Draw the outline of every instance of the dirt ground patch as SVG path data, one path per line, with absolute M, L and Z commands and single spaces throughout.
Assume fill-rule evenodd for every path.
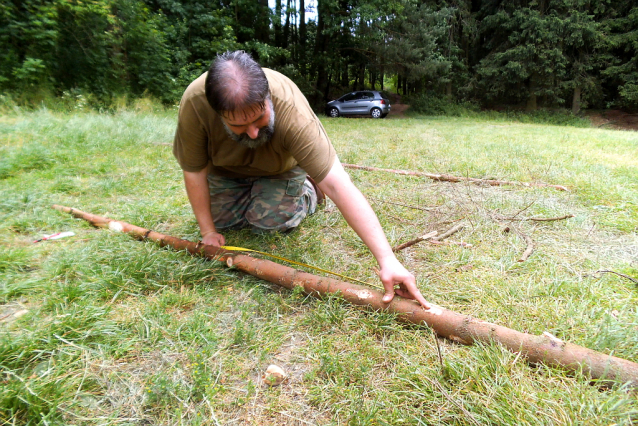
M 629 130 L 638 131 L 638 114 L 632 114 L 619 110 L 610 110 L 606 111 L 594 111 L 586 113 L 585 115 L 592 123 L 595 127 L 622 130 Z
M 393 103 L 392 105 L 391 103 L 391 110 L 387 117 L 388 118 L 403 118 L 405 114 L 405 112 L 410 106 L 406 104 L 397 103 Z

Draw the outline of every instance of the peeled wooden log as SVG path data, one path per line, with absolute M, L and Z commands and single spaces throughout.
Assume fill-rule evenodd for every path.
M 128 233 L 138 238 L 155 241 L 163 246 L 167 245 L 212 259 L 225 262 L 229 266 L 254 276 L 290 289 L 301 287 L 305 293 L 315 296 L 338 293 L 348 302 L 375 310 L 386 310 L 397 314 L 398 319 L 403 322 L 428 325 L 439 335 L 461 344 L 470 345 L 476 342 L 492 343 L 497 342 L 513 352 L 522 355 L 531 363 L 543 363 L 573 371 L 580 371 L 604 383 L 610 382 L 627 383 L 633 388 L 638 388 L 638 364 L 633 362 L 565 342 L 547 333 L 538 336 L 520 332 L 438 307 L 428 310 L 423 309 L 417 302 L 396 296 L 389 304 L 382 302 L 383 293 L 366 287 L 324 277 L 320 277 L 266 260 L 169 236 L 123 222 L 94 215 L 72 208 L 54 205 L 54 208 L 88 221 L 95 226 Z
M 364 166 L 342 163 L 343 168 L 357 169 L 369 171 L 380 171 L 403 175 L 420 176 L 426 177 L 436 181 L 459 182 L 469 182 L 477 184 L 496 186 L 508 185 L 513 186 L 538 187 L 549 187 L 563 191 L 569 191 L 566 187 L 561 185 L 557 185 L 540 183 L 532 183 L 513 181 L 507 181 L 492 179 L 485 179 L 466 177 L 455 176 L 446 174 L 437 174 L 424 172 L 392 169 L 387 169 L 368 166 Z

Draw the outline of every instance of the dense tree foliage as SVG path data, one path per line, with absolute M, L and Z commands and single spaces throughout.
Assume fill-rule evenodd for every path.
M 632 0 L 312 0 L 274 0 L 271 9 L 267 0 L 0 0 L 0 88 L 13 93 L 83 91 L 105 99 L 113 96 L 149 94 L 168 103 L 176 101 L 191 80 L 202 73 L 216 54 L 229 49 L 246 49 L 264 65 L 281 71 L 295 80 L 316 106 L 344 91 L 365 88 L 388 89 L 402 95 L 425 95 L 459 101 L 469 100 L 487 106 L 515 105 L 532 110 L 541 107 L 569 107 L 576 113 L 583 107 L 638 107 L 638 8 Z

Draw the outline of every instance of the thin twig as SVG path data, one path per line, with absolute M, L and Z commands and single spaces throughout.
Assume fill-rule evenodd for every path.
M 575 217 L 573 214 L 569 214 L 562 216 L 558 217 L 544 218 L 527 218 L 505 217 L 498 217 L 497 220 L 510 221 L 534 221 L 538 222 L 555 221 L 563 220 Z
M 616 275 L 627 279 L 635 283 L 636 284 L 638 284 L 638 280 L 631 277 L 625 274 L 624 274 L 609 270 L 599 270 L 594 273 L 611 273 Z
M 564 191 L 569 191 L 565 186 L 540 183 L 531 183 L 512 181 L 506 181 L 490 179 L 484 179 L 465 177 L 454 176 L 445 174 L 437 174 L 422 172 L 402 170 L 377 168 L 373 167 L 342 163 L 342 166 L 346 168 L 357 169 L 371 171 L 380 171 L 403 175 L 420 176 L 427 177 L 436 181 L 459 182 L 463 181 L 478 184 L 485 184 L 495 186 L 509 185 L 531 187 L 549 187 Z
M 438 207 L 421 207 L 402 203 L 385 200 L 369 196 L 366 195 L 366 198 L 375 201 L 383 203 L 388 204 L 396 205 L 408 208 L 420 210 L 425 211 L 433 211 L 438 209 Z
M 523 212 L 527 210 L 533 205 L 535 204 L 536 200 L 533 201 L 523 208 L 521 209 L 513 215 L 511 217 L 513 218 L 517 216 Z
M 439 362 L 441 367 L 443 367 L 443 361 L 442 354 L 439 342 L 438 343 L 438 338 L 436 333 L 433 333 L 434 340 L 436 345 L 437 353 Z
M 435 386 L 443 395 L 446 399 L 454 405 L 458 407 L 468 419 L 472 423 L 478 426 L 482 423 L 477 421 L 473 414 L 468 411 L 465 407 L 454 399 L 452 397 L 441 385 L 438 381 L 431 379 L 426 376 L 422 377 Z
M 526 261 L 533 252 L 534 250 L 534 244 L 532 239 L 528 235 L 521 232 L 522 231 L 517 231 L 521 237 L 523 237 L 527 244 L 527 247 L 521 256 L 518 260 L 518 262 L 522 262 Z
M 432 231 L 426 234 L 421 236 L 402 244 L 396 246 L 391 249 L 395 252 L 397 252 L 416 244 L 422 241 L 428 241 L 435 244 L 443 240 L 461 230 L 464 226 L 461 222 L 446 231 L 442 235 L 437 235 L 437 231 Z M 458 245 L 467 246 L 467 243 L 461 243 Z
M 414 245 L 422 241 L 424 241 L 432 238 L 436 236 L 437 235 L 437 231 L 432 231 L 428 233 L 409 241 L 396 246 L 392 248 L 393 252 L 397 252 Z
M 442 234 L 433 238 L 433 240 L 440 241 L 441 241 L 452 235 L 456 233 L 464 228 L 464 224 L 460 223 L 459 223 L 446 231 Z

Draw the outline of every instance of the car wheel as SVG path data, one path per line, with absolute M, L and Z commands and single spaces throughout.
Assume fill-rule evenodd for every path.
M 339 112 L 337 108 L 330 108 L 328 112 L 328 115 L 333 118 L 336 118 L 340 116 Z
M 373 108 L 370 113 L 372 118 L 381 118 L 382 113 L 380 109 L 378 108 Z

